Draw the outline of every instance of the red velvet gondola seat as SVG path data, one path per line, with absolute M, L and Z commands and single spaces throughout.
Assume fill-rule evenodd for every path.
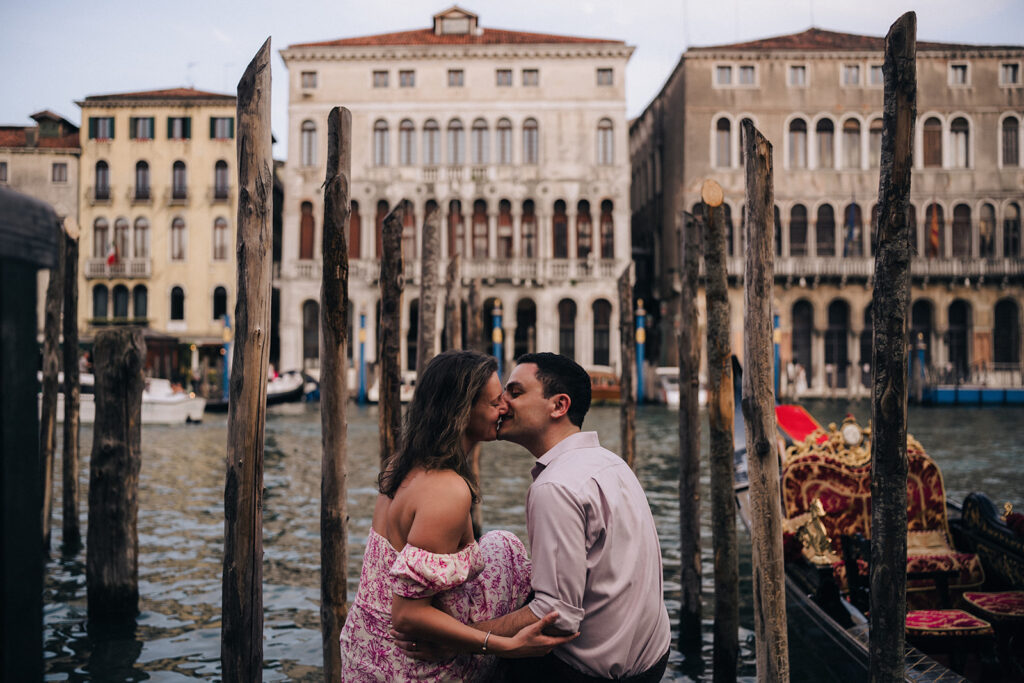
M 1007 622 L 1024 623 L 1024 591 L 984 592 L 968 592 L 963 593 L 963 600 L 970 611 L 996 624 Z

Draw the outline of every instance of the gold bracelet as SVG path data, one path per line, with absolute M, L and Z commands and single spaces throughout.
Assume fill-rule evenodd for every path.
M 482 652 L 486 653 L 487 651 L 487 647 L 489 638 L 491 634 L 491 631 L 488 631 L 484 639 L 482 648 Z

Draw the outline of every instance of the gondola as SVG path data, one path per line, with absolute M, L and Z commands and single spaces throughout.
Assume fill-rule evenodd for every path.
M 266 399 L 266 405 L 273 405 L 281 403 L 302 401 L 305 394 L 306 379 L 301 372 L 292 370 L 285 372 L 272 379 L 268 380 Z M 228 401 L 225 397 L 218 399 L 208 399 L 206 403 L 206 411 L 222 413 L 228 411 Z

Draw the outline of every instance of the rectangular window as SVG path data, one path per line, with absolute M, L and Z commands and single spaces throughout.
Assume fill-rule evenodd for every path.
M 6 161 L 2 161 L 0 164 L 0 183 L 8 183 L 8 166 Z
M 169 140 L 185 140 L 191 138 L 191 117 L 168 117 L 168 130 L 167 134 Z
M 461 69 L 448 69 L 448 87 L 464 87 L 464 71 Z
M 67 183 L 67 164 L 63 162 L 56 162 L 52 164 L 52 182 L 57 183 Z
M 114 117 L 89 117 L 89 139 L 106 140 L 114 139 Z
M 732 67 L 727 65 L 721 65 L 716 67 L 715 72 L 715 83 L 718 85 L 731 85 L 732 81 Z
M 305 89 L 312 89 L 317 87 L 317 72 L 313 71 L 303 71 L 301 74 L 301 86 Z
M 131 139 L 142 140 L 151 140 L 154 136 L 154 117 L 131 117 L 129 129 Z
M 884 86 L 884 74 L 882 65 L 870 65 L 869 78 L 869 82 L 871 86 Z
M 216 139 L 220 140 L 233 139 L 234 135 L 234 121 L 233 117 L 210 117 L 210 135 L 211 139 Z
M 598 68 L 596 72 L 597 82 L 597 86 L 609 86 L 613 85 L 613 69 L 609 68 Z
M 802 87 L 807 86 L 807 77 L 806 66 L 802 65 L 793 65 L 789 67 L 789 86 Z
M 412 70 L 399 70 L 399 87 L 406 88 L 415 86 L 415 72 Z
M 496 85 L 499 87 L 512 87 L 512 69 L 496 69 Z
M 534 87 L 539 85 L 539 69 L 523 69 L 522 74 L 523 86 Z
M 739 67 L 738 72 L 738 83 L 741 85 L 755 85 L 755 67 L 751 65 L 744 65 Z
M 389 72 L 385 70 L 373 70 L 373 88 L 384 88 L 388 87 L 389 77 Z
M 950 85 L 957 86 L 964 86 L 968 85 L 968 64 L 952 64 L 950 67 Z
M 842 66 L 842 85 L 847 86 L 855 86 L 860 85 L 860 66 L 856 64 L 846 64 Z
M 1020 63 L 1002 63 L 1000 69 L 1000 84 L 1005 86 L 1010 85 L 1020 85 Z

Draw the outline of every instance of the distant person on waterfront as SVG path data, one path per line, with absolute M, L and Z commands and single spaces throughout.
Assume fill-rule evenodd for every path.
M 518 629 L 480 630 L 467 625 L 513 612 L 525 603 L 530 590 L 531 568 L 524 544 L 511 532 L 493 531 L 474 541 L 470 510 L 478 495 L 468 457 L 477 443 L 496 439 L 499 419 L 507 410 L 494 358 L 470 351 L 448 351 L 434 358 L 421 374 L 406 415 L 401 445 L 379 476 L 379 491 L 366 547 L 358 591 L 340 637 L 343 681 L 491 681 L 497 665 L 496 657 L 533 657 L 543 655 L 574 636 L 547 636 L 541 631 L 555 621 L 557 613 L 545 614 Z M 416 660 L 401 651 L 389 632 L 393 624 L 410 640 L 403 647 L 416 654 L 419 641 L 435 643 L 445 655 L 432 661 Z

